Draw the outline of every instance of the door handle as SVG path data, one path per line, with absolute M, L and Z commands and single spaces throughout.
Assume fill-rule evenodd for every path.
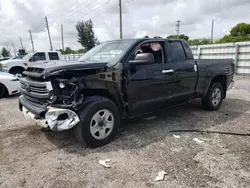
M 168 69 L 170 70 L 162 70 L 162 73 L 165 74 L 174 72 L 174 70 L 172 69 Z

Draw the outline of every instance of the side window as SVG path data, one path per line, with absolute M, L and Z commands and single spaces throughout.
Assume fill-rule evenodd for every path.
M 141 46 L 136 49 L 135 54 L 136 55 L 140 53 L 151 53 L 154 57 L 154 64 L 160 64 L 164 63 L 164 58 L 162 44 L 159 42 L 149 42 L 151 43 L 146 43 L 141 45 Z
M 33 62 L 34 61 L 46 60 L 46 58 L 45 53 L 35 53 L 32 58 Z
M 49 55 L 49 59 L 52 60 L 59 60 L 59 58 L 58 53 L 54 52 L 50 52 L 48 53 Z
M 186 56 L 183 48 L 181 43 L 177 41 L 174 41 L 170 43 L 170 46 L 172 53 L 173 62 L 181 62 L 186 60 Z

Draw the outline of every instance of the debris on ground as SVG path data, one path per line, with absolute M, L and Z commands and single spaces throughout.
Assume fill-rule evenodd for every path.
M 197 138 L 194 138 L 193 140 L 198 143 L 203 143 L 203 141 Z
M 107 160 L 99 160 L 99 164 L 103 165 L 104 167 L 108 168 L 112 167 L 108 164 L 111 160 L 109 159 L 105 159 Z
M 180 138 L 180 136 L 178 135 L 173 135 L 174 138 Z
M 163 170 L 159 172 L 158 171 L 158 175 L 155 179 L 155 181 L 163 181 L 166 174 L 167 176 L 167 173 Z

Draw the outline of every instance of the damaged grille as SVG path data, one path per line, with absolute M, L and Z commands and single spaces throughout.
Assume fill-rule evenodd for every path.
M 41 84 L 43 85 L 38 84 L 40 85 L 36 84 L 37 85 L 31 85 L 27 83 L 21 82 L 21 88 L 30 92 L 33 92 L 37 93 L 44 94 L 48 93 L 48 91 L 46 87 L 46 85 Z
M 42 73 L 44 70 L 45 69 L 39 68 L 28 67 L 26 71 L 29 72 L 38 73 Z
M 51 94 L 52 88 L 50 82 L 42 82 L 30 80 L 29 78 L 24 78 L 20 79 L 21 86 L 20 90 L 22 94 L 23 94 L 25 98 L 33 102 L 35 102 L 41 104 L 46 104 L 48 101 Z
M 29 67 L 22 73 L 28 77 L 33 78 L 43 78 L 44 73 L 45 75 L 45 70 L 42 68 L 37 68 Z

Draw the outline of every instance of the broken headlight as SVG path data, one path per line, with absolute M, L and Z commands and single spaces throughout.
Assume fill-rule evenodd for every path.
M 78 86 L 73 82 L 69 80 L 60 80 L 56 81 L 53 81 L 52 83 L 53 87 L 53 91 L 55 95 L 56 95 L 58 100 L 62 102 L 63 104 L 67 105 L 73 102 L 75 98 L 76 93 L 78 89 Z

